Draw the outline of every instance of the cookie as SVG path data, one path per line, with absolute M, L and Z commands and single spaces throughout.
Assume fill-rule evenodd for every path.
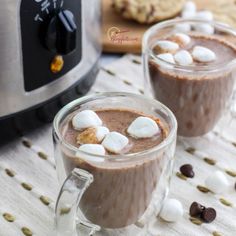
M 231 26 L 232 27 L 236 27 L 236 14 L 235 16 L 236 8 L 236 1 L 232 0 L 218 0 L 213 2 L 215 3 L 211 5 L 209 5 L 208 9 L 212 11 L 214 15 L 214 19 L 217 21 L 222 22 Z
M 131 19 L 135 20 L 140 23 L 153 23 L 174 17 L 178 15 L 184 6 L 185 0 L 146 0 L 113 0 L 112 7 L 125 18 L 127 19 Z

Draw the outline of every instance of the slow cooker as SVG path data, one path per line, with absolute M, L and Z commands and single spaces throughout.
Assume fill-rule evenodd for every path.
M 32 129 L 52 120 L 57 111 L 64 105 L 77 97 L 84 95 L 90 88 L 94 81 L 98 70 L 98 60 L 101 53 L 100 33 L 101 25 L 100 19 L 101 11 L 100 0 L 1 0 L 0 15 L 0 144 Z

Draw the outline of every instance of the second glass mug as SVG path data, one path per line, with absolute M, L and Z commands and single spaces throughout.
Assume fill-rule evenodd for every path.
M 212 130 L 220 118 L 229 111 L 231 111 L 231 116 L 235 117 L 235 108 L 236 96 L 232 96 L 233 90 L 235 85 L 236 67 L 236 58 L 234 57 L 228 61 L 221 60 L 221 62 L 216 64 L 201 64 L 196 66 L 190 65 L 180 65 L 168 62 L 161 59 L 153 52 L 153 48 L 158 40 L 162 40 L 176 33 L 183 33 L 191 36 L 198 36 L 212 38 L 229 45 L 233 49 L 236 56 L 236 31 L 233 29 L 221 23 L 200 20 L 182 19 L 174 19 L 157 24 L 151 27 L 145 34 L 143 40 L 143 60 L 146 82 L 150 85 L 145 93 L 152 91 L 156 99 L 169 107 L 176 117 L 178 122 L 178 135 L 188 137 L 202 136 Z M 206 25 L 214 29 L 214 34 L 198 32 L 193 26 L 198 25 Z M 227 52 L 222 49 L 220 56 Z M 190 42 L 190 50 L 192 46 Z
M 56 207 L 56 224 L 57 236 L 66 236 L 97 235 L 102 236 L 119 235 L 126 236 L 141 235 L 145 236 L 148 235 L 148 222 L 159 213 L 163 202 L 168 193 L 170 178 L 172 173 L 174 154 L 176 142 L 177 123 L 175 117 L 169 109 L 157 101 L 148 99 L 143 96 L 125 93 L 104 93 L 97 95 L 89 96 L 73 101 L 62 109 L 55 118 L 54 123 L 54 133 L 55 155 L 58 177 L 62 186 L 58 199 Z M 129 109 L 143 112 L 144 114 L 157 117 L 161 120 L 168 132 L 167 137 L 158 145 L 151 149 L 139 153 L 118 155 L 114 156 L 102 156 L 87 154 L 88 161 L 84 162 L 82 159 L 78 158 L 79 153 L 84 154 L 75 147 L 67 143 L 63 138 L 61 131 L 65 118 L 74 111 L 79 111 L 87 109 L 95 110 L 100 109 Z

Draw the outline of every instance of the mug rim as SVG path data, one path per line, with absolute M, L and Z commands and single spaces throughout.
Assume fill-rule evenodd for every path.
M 236 30 L 226 24 L 220 22 L 203 20 L 191 19 L 192 18 L 187 19 L 177 18 L 179 19 L 174 19 L 165 21 L 160 23 L 158 23 L 152 26 L 144 33 L 142 41 L 142 54 L 145 55 L 145 54 L 152 55 L 156 61 L 170 67 L 172 69 L 187 72 L 193 72 L 194 70 L 198 72 L 215 72 L 213 73 L 220 71 L 225 70 L 229 67 L 234 66 L 236 65 L 236 58 L 231 60 L 227 63 L 222 63 L 214 65 L 200 66 L 198 64 L 197 69 L 194 65 L 189 65 L 185 66 L 172 63 L 166 61 L 157 57 L 157 55 L 154 55 L 148 43 L 149 38 L 155 33 L 159 32 L 158 31 L 167 27 L 175 26 L 177 24 L 186 23 L 191 24 L 198 23 L 205 24 L 209 24 L 216 28 L 228 33 L 236 38 Z M 186 33 L 184 32 L 176 32 L 179 33 Z M 236 47 L 235 45 L 235 49 L 236 51 Z M 203 35 L 205 34 L 204 32 Z
M 145 96 L 131 93 L 121 92 L 103 92 L 100 93 L 84 96 L 73 101 L 69 103 L 60 110 L 56 115 L 53 122 L 53 134 L 56 134 L 56 138 L 67 148 L 72 151 L 91 156 L 97 158 L 102 158 L 103 160 L 122 161 L 132 160 L 138 157 L 136 156 L 141 156 L 157 152 L 162 149 L 171 144 L 173 140 L 175 140 L 177 136 L 177 128 L 178 126 L 176 118 L 172 111 L 166 106 L 155 99 L 151 99 Z M 170 117 L 170 122 L 173 127 L 170 127 L 170 131 L 165 139 L 160 143 L 154 147 L 144 151 L 127 154 L 99 155 L 93 154 L 79 150 L 78 148 L 69 143 L 63 138 L 59 129 L 60 123 L 65 113 L 77 106 L 84 104 L 87 102 L 94 100 L 110 97 L 125 97 L 129 97 L 143 99 L 148 103 L 151 103 L 159 107 L 160 110 L 163 109 L 167 112 L 169 119 Z

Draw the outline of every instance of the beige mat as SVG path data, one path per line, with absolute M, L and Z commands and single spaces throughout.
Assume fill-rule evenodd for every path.
M 219 236 L 236 236 L 236 191 L 233 186 L 236 180 L 236 146 L 235 142 L 236 124 L 234 120 L 225 132 L 224 137 L 217 136 L 217 129 L 206 136 L 198 139 L 179 141 L 177 148 L 175 170 L 173 176 L 170 195 L 180 200 L 184 207 L 184 217 L 177 223 L 166 223 L 158 220 L 151 225 L 155 231 L 155 236 L 206 236 L 210 235 Z M 53 214 L 58 188 L 53 157 L 53 149 L 51 135 L 51 126 L 46 126 L 28 135 L 23 139 L 19 139 L 0 149 L 0 236 L 20 236 L 24 235 L 47 236 L 53 236 Z M 127 55 L 102 69 L 100 73 L 91 93 L 106 91 L 124 91 L 136 93 L 143 93 L 142 69 L 140 63 L 140 57 L 131 55 Z M 221 170 L 225 172 L 231 184 L 231 191 L 220 195 L 215 195 L 209 192 L 203 191 L 204 180 L 208 174 L 216 170 Z M 192 201 L 198 201 L 203 204 L 209 206 L 213 206 L 217 211 L 217 218 L 213 223 L 198 225 L 197 222 L 191 222 L 188 213 L 189 207 Z M 184 180 L 176 176 L 179 166 L 185 163 L 191 163 L 194 167 L 196 176 L 191 180 Z

